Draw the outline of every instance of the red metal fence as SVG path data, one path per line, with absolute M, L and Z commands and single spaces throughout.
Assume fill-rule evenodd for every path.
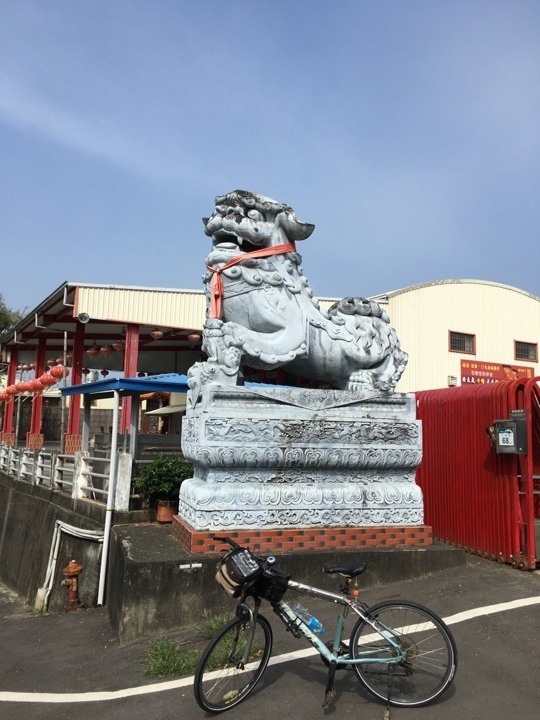
M 424 493 L 425 524 L 432 526 L 434 537 L 517 567 L 532 569 L 536 567 L 535 521 L 540 518 L 540 397 L 539 378 L 527 381 L 521 380 L 420 392 L 416 394 L 418 414 L 423 430 L 423 460 L 417 472 L 417 480 Z M 509 419 L 511 410 L 525 410 L 527 423 L 528 451 L 526 455 L 498 454 L 492 445 L 486 429 L 496 420 Z

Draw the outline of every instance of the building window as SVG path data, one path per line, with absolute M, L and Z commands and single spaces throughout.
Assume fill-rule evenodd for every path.
M 449 336 L 449 348 L 451 352 L 457 352 L 461 353 L 474 354 L 476 353 L 475 344 L 475 335 L 458 332 L 450 331 Z
M 533 362 L 537 362 L 538 356 L 538 348 L 537 344 L 533 343 L 529 343 L 520 341 L 515 341 L 515 359 Z

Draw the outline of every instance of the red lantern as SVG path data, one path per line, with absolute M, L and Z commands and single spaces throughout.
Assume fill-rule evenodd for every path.
M 64 365 L 64 361 L 63 357 L 58 357 L 60 358 L 56 358 L 56 364 Z
M 16 386 L 15 385 L 11 385 L 6 387 L 6 393 L 11 396 L 13 396 L 17 394 L 18 392 L 18 390 Z
M 187 340 L 195 343 L 201 340 L 201 335 L 198 333 L 192 333 L 188 335 L 187 336 Z
M 45 374 L 41 375 L 39 379 L 43 386 L 49 386 L 53 385 L 57 382 L 55 378 L 49 373 L 43 373 Z
M 108 374 L 109 374 L 109 371 L 106 369 L 102 369 L 100 373 L 105 379 Z
M 155 340 L 157 340 L 163 337 L 164 333 L 160 330 L 158 329 L 154 329 L 148 334 Z
M 85 368 L 82 369 L 82 374 L 86 376 L 87 375 L 90 373 L 90 369 L 85 367 Z
M 70 371 L 62 365 L 57 365 L 52 367 L 50 371 L 51 376 L 56 379 L 60 379 L 68 376 Z
M 91 347 L 86 350 L 86 354 L 91 357 L 95 357 L 99 355 L 100 351 L 95 342 Z
M 33 392 L 39 393 L 43 391 L 44 390 L 44 386 L 40 379 L 36 379 L 32 381 L 31 382 Z
M 0 402 L 5 402 L 9 397 L 9 395 L 5 392 L 0 392 Z
M 47 364 L 49 367 L 53 367 L 57 362 L 56 360 L 51 358 L 52 359 L 47 360 Z
M 117 340 L 112 344 L 112 348 L 117 351 L 124 351 L 125 349 L 125 344 L 122 340 Z
M 31 390 L 31 383 L 28 381 L 22 381 L 18 383 L 17 382 L 16 386 L 19 392 L 26 392 Z
M 114 351 L 112 346 L 107 344 L 101 347 L 99 352 L 106 357 L 107 357 Z

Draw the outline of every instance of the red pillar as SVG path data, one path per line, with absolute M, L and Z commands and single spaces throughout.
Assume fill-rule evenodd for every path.
M 82 381 L 82 376 L 84 349 L 85 326 L 78 321 L 75 331 L 72 350 L 72 356 L 71 381 L 73 385 L 79 385 Z M 66 435 L 79 435 L 79 429 L 81 406 L 81 395 L 73 395 L 70 399 L 68 421 Z
M 35 393 L 33 399 L 29 434 L 37 435 L 41 433 L 43 398 L 42 393 Z M 40 339 L 38 345 L 35 358 L 35 377 L 39 378 L 45 371 L 46 340 Z
M 15 402 L 13 396 L 11 396 L 5 403 L 5 405 L 2 432 L 8 434 L 14 433 L 15 430 L 13 422 Z M 12 348 L 11 352 L 6 384 L 6 387 L 15 384 L 18 361 L 18 351 Z
M 127 324 L 126 331 L 124 357 L 124 377 L 135 377 L 137 371 L 139 348 L 139 326 L 134 324 Z M 130 397 L 123 397 L 122 409 L 119 432 L 124 433 L 129 430 L 132 401 Z

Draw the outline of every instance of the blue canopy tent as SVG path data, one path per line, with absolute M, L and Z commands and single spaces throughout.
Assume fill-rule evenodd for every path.
M 187 376 L 174 373 L 169 373 L 140 378 L 130 377 L 113 378 L 69 386 L 61 389 L 62 396 L 82 395 L 84 399 L 84 410 L 81 447 L 83 451 L 87 451 L 89 442 L 90 414 L 91 400 L 109 397 L 114 397 L 112 432 L 112 442 L 116 446 L 119 423 L 120 398 L 124 396 L 132 396 L 132 403 L 130 423 L 130 452 L 134 457 L 136 453 L 138 419 L 141 394 L 154 392 L 165 393 L 186 393 L 188 389 Z M 116 451 L 116 447 L 111 447 L 111 451 Z
M 61 389 L 62 395 L 89 395 L 105 397 L 110 396 L 114 390 L 125 395 L 138 395 L 149 392 L 188 392 L 188 376 L 174 373 L 163 374 L 143 377 L 119 378 L 113 378 L 69 386 Z

